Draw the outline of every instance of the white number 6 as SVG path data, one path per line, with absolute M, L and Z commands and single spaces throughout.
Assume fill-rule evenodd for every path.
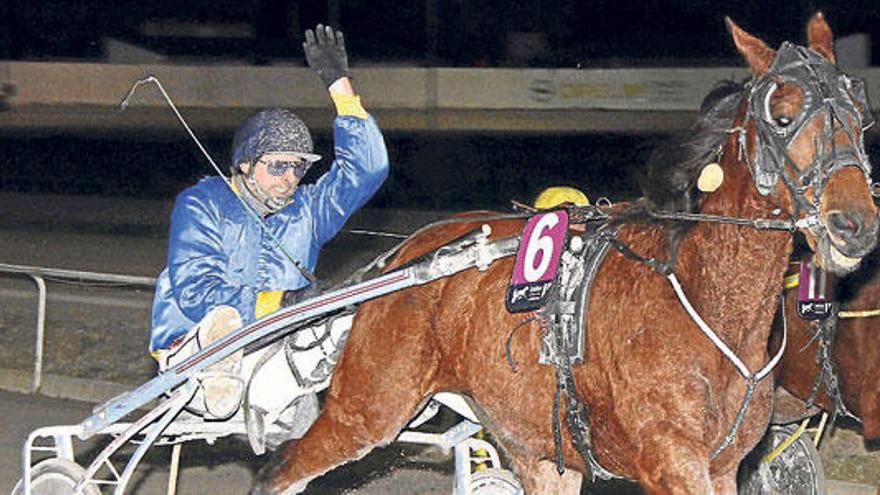
M 532 283 L 540 279 L 547 269 L 551 261 L 551 258 L 554 251 L 553 236 L 543 235 L 545 231 L 551 229 L 559 223 L 559 217 L 555 214 L 546 214 L 538 220 L 533 229 L 529 238 L 523 261 L 523 276 L 527 282 Z M 535 266 L 536 258 L 539 252 L 541 255 L 539 264 Z

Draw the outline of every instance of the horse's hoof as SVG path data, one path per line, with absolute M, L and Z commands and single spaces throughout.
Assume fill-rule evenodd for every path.
M 248 495 L 276 495 L 276 492 L 270 490 L 260 483 L 253 485 Z
M 286 460 L 283 449 L 271 453 L 271 457 L 268 463 L 261 468 L 256 475 L 250 495 L 292 495 L 300 493 L 306 489 L 307 481 L 295 481 L 292 483 L 284 477 L 281 471 L 286 464 Z
M 307 484 L 302 482 L 293 484 L 286 489 L 280 492 L 271 489 L 259 482 L 254 485 L 248 495 L 292 495 L 300 493 L 305 490 Z

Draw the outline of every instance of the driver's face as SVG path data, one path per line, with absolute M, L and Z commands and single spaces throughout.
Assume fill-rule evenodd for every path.
M 257 160 L 254 166 L 254 179 L 262 190 L 274 199 L 285 199 L 293 195 L 301 179 L 301 175 L 297 174 L 296 169 L 297 165 L 308 165 L 298 156 L 288 153 L 265 153 Z M 242 164 L 242 171 L 249 174 L 249 164 Z

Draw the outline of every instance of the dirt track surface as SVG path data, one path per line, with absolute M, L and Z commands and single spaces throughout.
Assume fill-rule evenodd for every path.
M 431 494 L 449 493 L 452 485 L 451 459 L 439 452 L 425 451 L 402 445 L 393 445 L 386 448 L 374 450 L 363 462 L 346 466 L 312 483 L 304 495 L 332 494 L 345 492 L 356 495 L 379 495 L 412 493 Z M 213 447 L 203 442 L 188 442 L 182 450 L 180 473 L 178 479 L 178 494 L 232 494 L 247 493 L 257 470 L 264 464 L 266 458 L 254 456 L 242 439 L 222 438 Z M 31 430 L 39 426 L 77 423 L 90 413 L 92 404 L 0 391 L 0 409 L 4 426 L 0 431 L 0 493 L 9 493 L 21 476 L 19 452 L 23 441 Z M 165 495 L 169 472 L 170 447 L 153 447 L 148 452 L 132 479 L 126 492 L 135 495 Z M 79 464 L 84 465 L 108 439 L 97 437 L 86 442 L 75 442 Z

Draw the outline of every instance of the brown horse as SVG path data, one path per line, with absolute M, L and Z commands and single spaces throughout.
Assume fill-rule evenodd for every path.
M 505 341 L 527 316 L 507 312 L 504 297 L 513 262 L 510 258 L 493 263 L 486 271 L 469 270 L 361 305 L 329 389 L 322 413 L 303 439 L 285 445 L 279 461 L 263 470 L 254 493 L 298 493 L 315 477 L 391 441 L 432 394 L 448 389 L 469 396 L 482 421 L 503 447 L 528 493 L 578 493 L 582 473 L 589 472 L 567 429 L 563 432 L 562 453 L 567 471 L 560 477 L 554 470 L 555 449 L 551 418 L 557 381 L 554 367 L 538 364 L 541 326 L 530 322 L 511 335 L 508 348 L 518 365 L 514 370 L 505 359 Z M 595 277 L 588 309 L 587 360 L 573 368 L 576 391 L 588 407 L 593 451 L 604 468 L 639 482 L 649 493 L 735 493 L 737 464 L 763 435 L 771 414 L 771 382 L 761 381 L 730 445 L 712 456 L 732 428 L 746 392 L 746 382 L 727 358 L 705 337 L 677 299 L 666 278 L 642 263 L 613 251 L 606 256 Z M 716 132 L 723 142 L 719 161 L 725 177 L 720 188 L 699 198 L 699 212 L 745 218 L 799 218 L 821 264 L 831 272 L 852 270 L 875 243 L 878 221 L 866 178 L 869 168 L 861 142 L 863 99 L 849 95 L 849 82 L 833 66 L 832 33 L 819 13 L 808 24 L 809 49 L 785 44 L 777 52 L 727 20 L 734 41 L 755 77 L 730 107 L 731 120 Z M 791 249 L 790 231 L 762 231 L 732 224 L 701 222 L 681 235 L 673 268 L 697 312 L 753 373 L 768 361 L 767 343 L 781 283 Z M 643 256 L 665 260 L 670 254 L 663 227 L 655 223 L 618 224 L 616 238 Z M 439 225 L 416 236 L 397 255 L 390 270 L 477 227 L 477 222 Z M 493 221 L 493 239 L 514 235 L 523 227 L 519 221 Z
M 839 384 L 839 391 L 843 404 L 850 412 L 861 420 L 864 439 L 869 441 L 880 439 L 880 372 L 880 319 L 875 313 L 863 313 L 861 317 L 856 312 L 873 312 L 880 307 L 880 253 L 875 252 L 868 258 L 858 273 L 841 281 L 836 294 L 844 298 L 841 307 L 842 316 L 856 316 L 849 318 L 839 318 L 835 329 L 831 354 Z M 788 327 L 788 344 L 778 369 L 778 383 L 796 397 L 806 401 L 812 395 L 814 382 L 821 369 L 816 359 L 819 341 L 813 338 L 816 323 L 802 319 L 796 314 L 797 290 L 790 290 L 785 297 L 786 322 Z M 830 413 L 836 406 L 822 386 L 814 403 Z M 777 330 L 773 340 L 779 341 Z

